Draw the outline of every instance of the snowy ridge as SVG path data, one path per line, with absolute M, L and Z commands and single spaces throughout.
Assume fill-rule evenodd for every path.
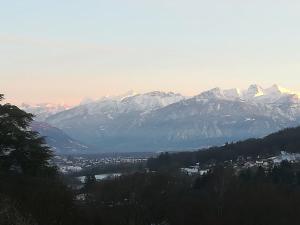
M 31 113 L 35 115 L 36 116 L 36 120 L 43 121 L 48 117 L 55 114 L 68 109 L 72 107 L 66 104 L 61 104 L 45 103 L 35 104 L 31 105 L 26 103 L 22 103 L 20 107 L 23 110 L 29 113 Z
M 203 92 L 197 96 L 194 97 L 198 98 L 207 99 L 215 98 L 231 100 L 237 100 L 250 101 L 260 103 L 278 103 L 278 101 L 291 101 L 295 103 L 299 101 L 300 94 L 279 86 L 275 84 L 268 88 L 263 88 L 256 84 L 248 86 L 250 87 L 246 90 L 241 91 L 236 88 L 223 90 L 219 88 L 214 88 L 210 90 Z
M 83 116 L 84 119 L 87 116 L 97 116 L 110 119 L 117 117 L 121 114 L 135 112 L 145 113 L 154 110 L 158 109 L 185 99 L 182 95 L 169 92 L 170 93 L 161 92 L 155 91 L 157 92 L 151 92 L 144 94 L 136 94 L 132 92 L 120 96 L 114 97 L 105 97 L 95 101 L 75 107 L 63 112 L 53 116 L 51 119 L 59 118 L 59 120 L 65 119 L 69 119 L 73 117 L 79 116 Z

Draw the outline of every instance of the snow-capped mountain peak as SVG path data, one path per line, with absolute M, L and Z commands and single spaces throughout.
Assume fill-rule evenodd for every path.
M 185 99 L 182 95 L 170 92 L 167 93 L 163 92 L 156 91 L 148 93 L 140 94 L 130 93 L 129 96 L 123 97 L 102 98 L 102 99 L 86 104 L 78 106 L 66 111 L 60 113 L 49 118 L 56 126 L 59 126 L 59 121 L 68 119 L 81 118 L 86 118 L 87 122 L 89 117 L 98 118 L 99 121 L 108 119 L 112 121 L 126 114 L 127 116 L 131 115 L 134 117 L 138 117 L 138 115 L 148 113 L 150 112 Z
M 290 90 L 279 86 L 280 85 L 275 84 L 273 85 L 269 88 L 265 89 L 265 93 L 267 94 L 271 94 L 269 95 L 274 94 L 296 94 L 294 93 Z
M 80 102 L 80 105 L 83 105 L 91 103 L 95 101 L 94 99 L 89 97 L 87 97 L 83 98 Z
M 154 110 L 177 102 L 185 99 L 185 97 L 180 94 L 172 93 L 174 92 L 170 92 L 152 91 L 154 92 L 150 92 L 143 94 L 139 94 L 129 97 L 125 98 L 120 102 L 128 109 L 134 110 L 149 111 Z
M 239 99 L 241 96 L 241 91 L 237 88 L 231 88 L 233 89 L 228 89 L 223 91 L 225 97 L 226 96 L 227 98 L 234 99 Z
M 126 98 L 134 96 L 140 94 L 132 90 L 130 90 L 122 94 L 118 95 L 112 95 L 114 96 L 108 95 L 104 96 L 93 102 L 111 101 L 121 101 Z
M 201 93 L 200 95 L 196 96 L 196 98 L 201 99 L 220 99 L 233 100 L 240 99 L 241 95 L 240 90 L 236 88 L 223 90 L 221 88 L 217 87 L 212 89 L 211 89 L 207 91 Z
M 134 96 L 139 94 L 139 93 L 132 90 L 129 90 L 129 91 L 119 96 L 118 95 L 118 99 L 122 100 L 126 98 Z
M 251 85 L 248 89 L 248 90 L 244 92 L 243 98 L 247 100 L 263 103 L 277 103 L 279 102 L 284 103 L 282 102 L 290 103 L 294 102 L 295 103 L 297 102 L 299 98 L 298 94 L 292 91 L 282 87 L 276 84 L 275 84 L 271 86 L 271 87 L 263 89 L 263 88 L 257 85 Z
M 208 99 L 219 98 L 223 98 L 225 97 L 223 91 L 224 90 L 222 90 L 218 87 L 211 89 L 207 91 L 205 91 L 201 93 L 197 96 L 195 97 L 200 98 Z
M 261 96 L 265 95 L 264 94 L 264 91 L 262 87 L 256 84 L 251 84 L 253 85 L 250 85 L 248 89 L 244 92 L 244 96 L 242 96 L 246 99 L 250 99 L 255 98 Z

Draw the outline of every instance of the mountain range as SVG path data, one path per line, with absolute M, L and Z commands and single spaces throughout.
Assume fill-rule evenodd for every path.
M 37 114 L 36 121 L 42 122 L 59 129 L 71 138 L 81 143 L 87 143 L 99 152 L 124 151 L 128 152 L 135 151 L 190 150 L 253 137 L 261 137 L 284 128 L 300 125 L 300 95 L 294 92 L 276 85 L 266 88 L 256 85 L 251 85 L 247 90 L 214 88 L 191 97 L 187 97 L 177 93 L 156 91 L 143 94 L 138 94 L 131 92 L 121 96 L 111 97 L 105 97 L 98 100 L 87 99 L 79 105 L 71 108 L 56 107 L 57 111 L 42 107 L 37 111 L 29 111 L 30 105 L 23 109 Z

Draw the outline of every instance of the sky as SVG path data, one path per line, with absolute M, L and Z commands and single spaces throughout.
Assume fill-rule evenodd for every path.
M 154 90 L 179 92 L 186 95 L 193 95 L 214 87 L 228 88 L 233 87 L 245 88 L 254 82 L 264 86 L 270 86 L 275 83 L 300 92 L 300 1 L 294 0 L 279 1 L 275 0 L 154 0 L 25 0 L 0 0 L 0 93 L 4 93 L 7 99 L 14 103 L 29 102 L 54 102 L 75 104 L 85 97 L 98 98 L 105 95 L 116 95 L 131 90 L 138 92 L 145 92 Z

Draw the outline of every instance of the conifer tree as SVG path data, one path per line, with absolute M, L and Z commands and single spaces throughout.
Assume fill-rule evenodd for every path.
M 45 139 L 36 132 L 30 129 L 30 124 L 33 120 L 33 115 L 18 108 L 16 105 L 8 104 L 0 104 L 0 169 L 1 173 L 16 173 L 35 176 L 46 173 L 51 175 L 56 170 L 49 163 L 52 153 L 49 147 L 45 144 Z M 0 93 L 0 103 L 3 101 L 4 96 Z

